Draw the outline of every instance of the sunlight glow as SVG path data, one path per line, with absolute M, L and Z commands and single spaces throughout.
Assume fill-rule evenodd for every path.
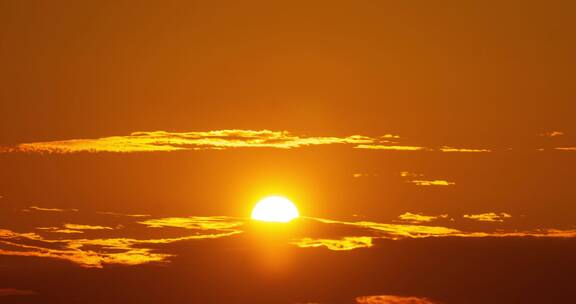
M 284 197 L 280 196 L 269 196 L 259 201 L 256 205 L 252 211 L 251 218 L 255 220 L 270 222 L 280 222 L 284 223 L 289 222 L 293 219 L 299 217 L 299 213 L 295 205 L 288 199 Z

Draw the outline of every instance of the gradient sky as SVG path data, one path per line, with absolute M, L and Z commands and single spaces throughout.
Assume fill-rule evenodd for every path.
M 576 136 L 574 74 L 576 67 L 576 4 L 572 1 L 170 1 L 3 1 L 0 9 L 0 303 L 367 303 L 371 304 L 490 303 L 573 303 L 576 239 Z M 283 226 L 256 223 L 248 218 L 253 205 L 264 196 L 285 195 L 296 203 L 303 217 Z

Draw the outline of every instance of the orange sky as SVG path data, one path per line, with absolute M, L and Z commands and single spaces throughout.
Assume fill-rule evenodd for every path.
M 571 76 L 575 66 L 572 33 L 574 4 L 570 1 L 535 2 L 531 1 L 445 1 L 438 3 L 408 3 L 385 1 L 294 1 L 286 2 L 254 1 L 146 1 L 136 5 L 130 1 L 3 1 L 0 10 L 2 43 L 0 49 L 2 114 L 2 142 L 8 143 L 102 136 L 157 130 L 180 131 L 226 129 L 268 129 L 332 135 L 398 133 L 411 138 L 444 140 L 448 143 L 494 142 L 505 146 L 540 132 L 559 130 L 569 133 L 576 131 L 571 115 L 575 112 Z
M 31 1 L 3 0 L 0 9 L 0 303 L 385 303 L 415 304 L 448 303 L 568 303 L 576 296 L 573 287 L 576 222 L 574 181 L 576 177 L 576 95 L 574 90 L 576 6 L 573 1 L 206 1 Z M 287 196 L 297 204 L 303 217 L 285 226 L 259 225 L 247 218 L 258 199 L 272 194 Z

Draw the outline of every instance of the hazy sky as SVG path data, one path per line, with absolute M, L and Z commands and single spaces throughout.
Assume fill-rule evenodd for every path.
M 570 303 L 576 296 L 573 288 L 576 223 L 576 135 L 574 75 L 576 68 L 576 4 L 572 1 L 167 1 L 31 1 L 3 0 L 0 5 L 0 303 L 364 303 L 372 304 L 489 303 Z M 264 225 L 248 219 L 255 202 L 268 195 L 284 195 L 296 203 L 303 218 L 287 224 Z
M 572 84 L 576 47 L 572 34 L 574 26 L 573 1 L 450 1 L 432 2 L 362 1 L 87 1 L 2 1 L 0 11 L 2 22 L 0 52 L 3 143 L 120 134 L 136 131 L 166 130 L 175 131 L 226 129 L 231 128 L 289 130 L 294 132 L 348 135 L 358 133 L 378 134 L 393 132 L 412 138 L 471 142 L 488 141 L 506 145 L 520 138 L 551 130 L 576 131 L 572 117 L 575 111 Z

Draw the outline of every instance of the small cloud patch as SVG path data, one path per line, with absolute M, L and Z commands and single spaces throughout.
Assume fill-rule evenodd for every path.
M 415 184 L 415 185 L 419 186 L 448 186 L 455 185 L 455 183 L 444 180 L 412 180 L 408 182 Z
M 444 152 L 451 152 L 470 153 L 484 153 L 493 152 L 489 149 L 469 148 L 458 148 L 445 146 L 441 148 L 440 147 L 439 151 Z
M 512 217 L 510 214 L 502 212 L 503 213 L 499 213 L 489 212 L 491 213 L 475 214 L 467 214 L 463 215 L 463 217 L 469 219 L 484 222 L 503 222 L 504 220 Z
M 403 296 L 389 295 L 376 295 L 372 296 L 366 296 L 356 297 L 356 304 L 439 304 L 439 302 L 434 301 L 427 298 L 410 296 L 410 297 Z
M 447 218 L 449 214 L 445 214 L 433 216 L 427 215 L 417 214 L 409 212 L 407 212 L 403 214 L 398 217 L 403 221 L 411 223 L 418 223 L 429 222 L 442 218 Z
M 549 132 L 545 132 L 538 134 L 539 136 L 548 137 L 556 137 L 563 136 L 564 134 L 564 132 L 560 131 L 547 131 Z
M 399 173 L 401 176 L 406 179 L 406 182 L 411 183 L 417 186 L 451 186 L 457 184 L 454 182 L 442 179 L 425 179 L 423 174 L 417 173 L 413 173 L 405 171 Z
M 51 212 L 77 212 L 80 210 L 76 209 L 68 209 L 54 208 L 50 208 L 34 206 L 31 206 L 29 207 L 21 210 L 24 212 L 42 211 Z
M 345 237 L 341 239 L 322 239 L 304 238 L 294 242 L 292 244 L 296 245 L 302 248 L 308 248 L 325 247 L 330 250 L 339 251 L 343 251 L 356 249 L 361 248 L 368 248 L 373 246 L 371 237 Z

